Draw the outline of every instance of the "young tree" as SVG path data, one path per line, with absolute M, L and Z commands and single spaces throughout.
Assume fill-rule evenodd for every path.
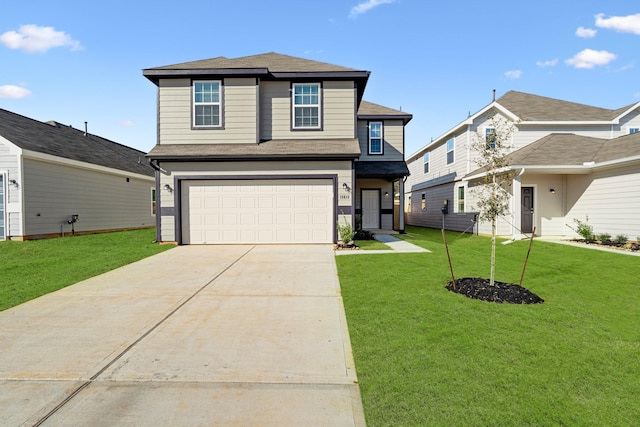
M 496 114 L 489 117 L 490 126 L 482 130 L 478 130 L 472 143 L 472 149 L 478 154 L 475 161 L 478 167 L 484 170 L 484 183 L 472 189 L 478 199 L 476 204 L 479 211 L 479 220 L 490 222 L 492 229 L 490 285 L 493 286 L 495 281 L 495 256 L 497 225 L 498 218 L 509 214 L 510 188 L 514 174 L 509 169 L 509 154 L 513 148 L 511 142 L 512 136 L 516 128 L 516 124 Z

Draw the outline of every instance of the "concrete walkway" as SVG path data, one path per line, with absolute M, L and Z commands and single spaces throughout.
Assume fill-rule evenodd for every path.
M 376 234 L 373 236 L 376 240 L 390 247 L 390 250 L 351 250 L 335 251 L 335 255 L 355 255 L 378 254 L 401 253 L 428 253 L 432 252 L 428 250 L 388 234 Z
M 365 424 L 332 247 L 328 246 L 182 246 L 69 287 L 0 313 L 0 425 L 110 426 L 115 425 L 157 426 L 166 425 L 296 426 L 301 425 L 364 426 Z

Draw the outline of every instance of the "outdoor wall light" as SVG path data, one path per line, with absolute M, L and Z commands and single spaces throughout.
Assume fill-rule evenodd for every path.
M 11 179 L 10 178 L 9 183 L 16 186 L 17 188 L 18 186 L 18 184 L 16 180 L 15 179 Z
M 172 192 L 173 190 L 171 186 L 169 184 L 165 184 L 163 187 L 163 189 L 169 192 Z
M 389 197 L 389 193 L 387 190 L 384 194 L 384 197 L 387 198 Z
M 345 191 L 350 192 L 351 190 L 351 189 L 347 183 L 345 181 L 342 186 Z
M 556 190 L 554 188 L 550 188 L 549 191 L 551 194 L 555 194 Z

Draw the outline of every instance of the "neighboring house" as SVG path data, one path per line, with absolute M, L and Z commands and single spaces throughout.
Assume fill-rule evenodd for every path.
M 623 234 L 634 240 L 640 235 L 640 149 L 640 102 L 615 110 L 611 110 L 518 92 L 510 91 L 407 158 L 411 175 L 406 184 L 407 224 L 467 231 L 490 234 L 490 223 L 474 223 L 476 201 L 473 186 L 482 185 L 483 171 L 475 164 L 476 153 L 470 148 L 474 139 L 492 132 L 489 116 L 495 115 L 516 124 L 510 143 L 514 150 L 510 157 L 510 168 L 515 174 L 511 187 L 510 214 L 498 220 L 498 234 L 518 239 L 534 231 L 537 236 L 574 236 L 575 219 L 585 222 L 587 216 L 596 233 Z M 448 200 L 449 214 L 443 215 L 440 208 Z
M 337 240 L 336 223 L 359 225 L 366 229 L 392 228 L 393 224 L 394 181 L 401 185 L 408 172 L 404 157 L 404 126 L 413 118 L 410 114 L 361 101 L 370 72 L 273 53 L 231 59 L 222 57 L 142 70 L 142 74 L 158 86 L 158 142 L 148 155 L 157 172 L 158 205 L 157 240 L 182 244 L 256 243 L 331 243 Z
M 53 237 L 68 235 L 151 227 L 155 225 L 155 201 L 154 172 L 144 157 L 145 153 L 71 127 L 54 122 L 41 122 L 4 110 L 0 109 L 0 239 L 23 240 Z

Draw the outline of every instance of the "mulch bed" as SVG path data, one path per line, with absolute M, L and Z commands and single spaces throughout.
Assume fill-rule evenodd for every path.
M 490 280 L 482 278 L 461 278 L 454 281 L 456 285 L 454 290 L 453 282 L 449 282 L 445 287 L 449 290 L 466 296 L 473 299 L 491 302 L 519 304 L 534 304 L 543 303 L 544 300 L 527 289 L 519 285 L 494 281 L 494 286 L 490 286 Z

